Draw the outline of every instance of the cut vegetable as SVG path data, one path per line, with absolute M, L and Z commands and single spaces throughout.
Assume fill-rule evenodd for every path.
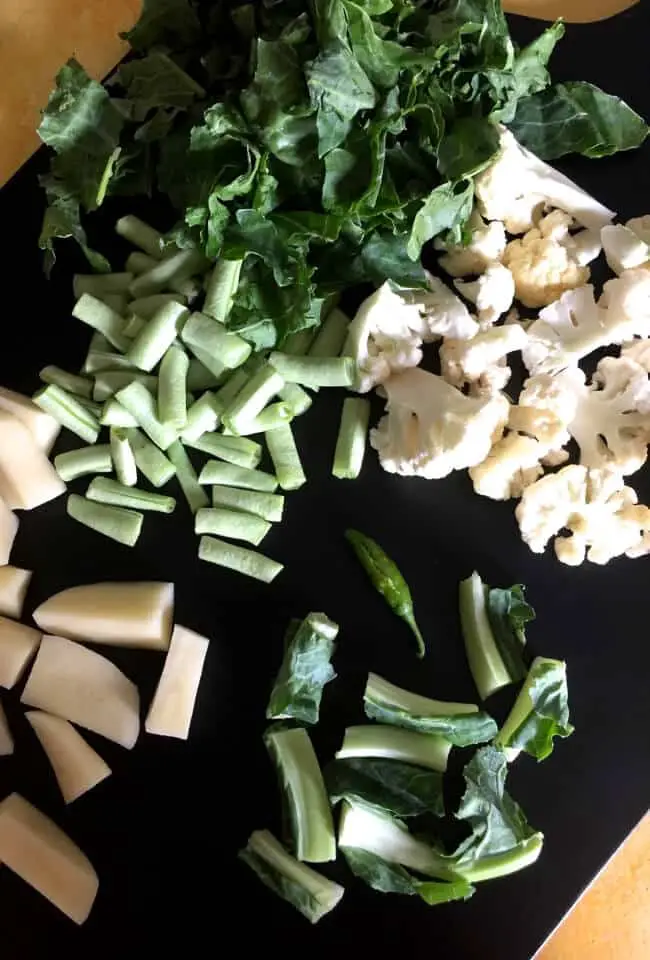
M 56 366 L 51 365 L 42 369 L 39 374 L 39 378 L 43 383 L 56 385 L 74 395 L 91 399 L 93 391 L 93 384 L 91 380 L 84 376 L 70 373 Z
M 137 428 L 138 422 L 116 399 L 110 399 L 103 405 L 102 412 L 100 416 L 100 424 L 103 426 L 115 426 L 127 429 Z
M 330 357 L 314 356 L 298 357 L 275 351 L 271 354 L 269 360 L 270 365 L 288 382 L 298 383 L 310 387 L 351 387 L 354 382 L 354 376 L 355 370 L 354 363 L 349 357 Z
M 85 475 L 101 473 L 112 473 L 113 465 L 110 446 L 106 443 L 70 451 L 56 456 L 54 460 L 54 466 L 60 478 L 65 482 L 69 482 Z
M 246 542 L 254 546 L 258 546 L 270 530 L 272 525 L 268 522 L 258 517 L 237 511 L 220 508 L 203 508 L 198 511 L 195 518 L 195 533 L 199 535 L 207 534 Z
M 114 226 L 117 234 L 142 250 L 156 261 L 161 260 L 165 252 L 165 240 L 161 233 L 134 215 L 128 215 L 119 219 Z
M 306 478 L 290 424 L 287 424 L 266 432 L 266 439 L 267 445 L 279 483 L 283 490 L 296 490 L 305 484 Z
M 205 269 L 206 260 L 197 250 L 188 248 L 166 256 L 153 267 L 135 278 L 130 287 L 131 295 L 135 298 L 147 297 L 167 289 L 174 288 L 178 290 L 180 285 L 194 275 Z
M 336 754 L 336 759 L 344 759 L 354 757 L 374 757 L 398 760 L 442 772 L 446 770 L 451 744 L 441 736 L 421 734 L 401 729 L 370 725 L 351 726 L 346 729 L 342 746 Z
M 546 759 L 553 751 L 555 737 L 565 738 L 571 735 L 574 729 L 569 721 L 569 712 L 566 664 L 562 661 L 539 657 L 533 661 L 525 681 L 508 716 L 494 741 L 495 746 L 502 748 L 510 761 L 522 750 L 540 761 Z
M 69 804 L 90 790 L 109 776 L 111 771 L 107 764 L 90 746 L 67 720 L 41 711 L 26 711 L 25 716 L 32 727 L 51 765 L 65 803 Z
M 210 536 L 202 536 L 199 545 L 198 555 L 201 560 L 230 569 L 266 583 L 273 581 L 283 569 L 283 565 L 259 553 L 231 544 Z
M 184 350 L 179 345 L 172 345 L 161 361 L 159 373 L 158 398 L 158 418 L 164 424 L 168 424 L 178 431 L 185 427 L 187 420 L 187 378 L 189 367 L 189 360 Z
M 106 295 L 127 293 L 134 276 L 131 272 L 122 272 L 120 273 L 96 274 L 76 274 L 73 278 L 73 291 L 75 299 L 79 299 L 85 292 L 101 299 Z
M 461 582 L 459 590 L 461 624 L 469 666 L 480 697 L 484 700 L 498 690 L 512 683 L 512 679 L 503 661 L 491 628 L 486 605 L 486 588 L 477 572 L 474 572 L 471 577 Z
M 177 439 L 169 448 L 167 452 L 172 463 L 175 467 L 177 478 L 189 507 L 193 514 L 209 505 L 209 497 L 199 483 L 195 469 L 181 443 Z
M 230 486 L 263 492 L 272 492 L 276 490 L 278 482 L 275 476 L 260 470 L 240 467 L 229 463 L 211 460 L 203 468 L 199 477 L 199 483 L 206 485 L 217 485 Z
M 268 830 L 260 830 L 252 833 L 245 848 L 238 855 L 257 875 L 266 886 L 293 906 L 312 923 L 316 923 L 339 903 L 344 894 L 344 888 L 292 857 Z
M 178 335 L 182 331 L 189 313 L 185 307 L 175 302 L 169 302 L 159 308 L 138 335 L 126 355 L 128 360 L 140 369 L 149 372 L 159 363 Z
M 111 645 L 160 650 L 168 650 L 172 628 L 174 601 L 174 584 L 165 582 L 106 582 L 79 586 L 67 589 L 49 598 L 34 611 L 33 618 L 42 631 L 74 639 Z
M 301 387 L 297 384 L 293 383 L 286 383 L 278 393 L 280 400 L 284 401 L 289 408 L 293 417 L 299 416 L 306 412 L 312 405 L 312 397 Z
M 179 625 L 175 625 L 161 676 L 145 722 L 145 728 L 149 733 L 187 740 L 197 695 L 209 642 L 205 637 Z
M 135 368 L 123 370 L 113 370 L 109 369 L 96 374 L 94 380 L 93 399 L 98 402 L 102 402 L 112 397 L 120 390 L 126 387 L 134 381 L 141 383 L 152 393 L 156 393 L 158 388 L 158 378 L 141 372 Z
M 340 479 L 357 479 L 361 471 L 366 449 L 370 411 L 370 403 L 366 398 L 349 397 L 344 400 L 332 471 L 333 475 Z
M 323 322 L 307 352 L 309 356 L 326 358 L 339 356 L 347 338 L 350 322 L 350 318 L 335 306 Z
M 150 255 L 142 251 L 133 251 L 127 258 L 125 265 L 125 269 L 133 275 L 139 275 L 153 268 L 157 262 L 157 258 Z
M 272 727 L 265 734 L 265 742 L 277 769 L 281 785 L 286 797 L 291 823 L 293 843 L 298 860 L 309 862 L 326 862 L 336 859 L 336 843 L 331 810 L 319 765 L 308 733 L 303 728 L 289 729 L 277 729 Z
M 218 385 L 219 379 L 195 357 L 189 358 L 189 367 L 187 377 L 187 388 L 190 392 L 204 390 Z
M 0 861 L 76 923 L 83 924 L 90 913 L 97 893 L 99 882 L 91 863 L 71 839 L 47 817 L 18 794 L 13 792 L 0 805 Z
M 225 436 L 233 435 L 244 436 L 266 433 L 290 423 L 293 418 L 290 405 L 282 401 L 268 405 L 259 415 L 249 420 L 238 423 L 236 430 L 231 427 L 225 426 L 223 432 Z
M 159 488 L 165 485 L 176 473 L 176 469 L 169 459 L 145 436 L 135 427 L 126 432 L 133 451 L 137 468 L 154 487 Z
M 284 506 L 284 499 L 283 495 L 256 492 L 215 485 L 212 489 L 212 496 L 213 506 L 230 508 L 253 514 L 271 522 L 281 522 Z
M 39 646 L 41 639 L 41 633 L 37 630 L 4 617 L 0 617 L 0 686 L 10 689 L 19 681 Z
M 215 358 L 227 368 L 233 369 L 242 365 L 251 354 L 252 346 L 236 334 L 228 332 L 227 328 L 221 323 L 204 314 L 196 312 L 191 314 L 182 331 L 181 338 L 193 352 L 197 346 L 202 353 L 206 353 Z
M 72 494 L 68 497 L 67 506 L 67 514 L 73 519 L 92 530 L 129 547 L 135 546 L 140 536 L 144 518 L 142 514 L 135 511 L 96 503 L 76 494 Z
M 207 287 L 203 309 L 203 313 L 224 324 L 228 316 L 238 287 L 243 264 L 243 260 L 226 260 L 222 259 L 216 265 L 211 273 Z
M 73 308 L 72 315 L 103 335 L 107 341 L 121 353 L 126 353 L 129 348 L 130 343 L 124 332 L 125 322 L 123 317 L 109 306 L 90 294 L 83 293 Z
M 321 613 L 310 613 L 302 623 L 291 623 L 285 639 L 285 650 L 283 660 L 272 690 L 266 712 L 267 719 L 283 720 L 291 719 L 301 723 L 318 723 L 323 688 L 337 676 L 331 664 L 339 626 Z
M 29 430 L 38 446 L 42 449 L 44 453 L 49 454 L 60 432 L 61 426 L 57 420 L 34 403 L 31 399 L 4 387 L 0 387 L 0 410 L 12 415 L 17 419 Z
M 141 428 L 160 449 L 167 450 L 177 438 L 177 432 L 171 425 L 161 423 L 157 416 L 156 402 L 145 386 L 137 382 L 133 382 L 127 387 L 119 391 L 116 395 L 116 399 L 132 416 Z
M 16 535 L 17 535 L 19 524 L 19 520 L 0 497 L 0 565 L 8 564 L 10 555 Z
M 195 440 L 184 439 L 185 444 L 211 456 L 239 466 L 254 469 L 259 465 L 262 457 L 262 446 L 255 441 L 241 437 L 226 437 L 216 433 L 205 433 Z
M 174 498 L 139 489 L 135 487 L 126 486 L 110 478 L 96 477 L 90 484 L 86 493 L 87 499 L 100 503 L 137 510 L 150 511 L 169 514 L 175 510 L 176 502 Z
M 31 510 L 58 497 L 65 492 L 66 487 L 42 449 L 38 447 L 30 431 L 18 420 L 10 414 L 0 410 L 0 496 L 11 509 Z
M 61 637 L 45 635 L 42 640 L 36 659 L 22 694 L 21 703 L 53 714 L 101 735 L 130 750 L 135 744 L 139 731 L 139 695 L 136 686 L 108 659 L 82 645 Z
M 13 755 L 14 751 L 14 741 L 4 709 L 0 702 L 0 757 Z
M 157 294 L 132 300 L 129 306 L 130 311 L 142 321 L 146 321 L 152 318 L 157 311 L 163 306 L 172 302 L 185 305 L 186 301 L 182 295 L 171 293 L 165 293 L 163 294 Z
M 430 769 L 426 769 L 392 759 L 374 758 L 357 758 L 338 759 L 330 762 L 323 772 L 332 806 L 344 800 L 352 804 L 366 807 L 377 813 L 402 819 L 429 814 L 439 817 L 444 816 L 445 810 L 443 789 L 444 774 Z
M 57 420 L 59 424 L 78 436 L 87 443 L 94 444 L 99 436 L 100 425 L 96 417 L 76 398 L 54 385 L 50 385 L 35 393 L 33 400 L 43 410 Z
M 33 572 L 9 565 L 0 566 L 0 615 L 16 619 L 21 618 L 26 595 Z
M 184 443 L 197 440 L 205 433 L 211 433 L 216 429 L 218 422 L 218 415 L 215 409 L 215 395 L 207 390 L 190 408 L 186 414 L 186 423 L 180 434 Z
M 284 385 L 284 378 L 271 367 L 266 364 L 248 380 L 224 412 L 222 418 L 225 424 L 235 433 L 240 433 L 247 423 L 255 419 Z
M 109 438 L 111 457 L 118 480 L 123 485 L 129 487 L 134 486 L 137 482 L 137 467 L 134 455 L 127 435 L 124 428 L 111 428 Z

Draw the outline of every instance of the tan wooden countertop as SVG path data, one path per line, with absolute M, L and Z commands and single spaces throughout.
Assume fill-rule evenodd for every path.
M 104 76 L 123 54 L 124 46 L 117 38 L 118 32 L 127 29 L 137 16 L 141 0 L 0 0 L 0 186 L 14 173 L 39 144 L 35 129 L 39 120 L 39 110 L 46 101 L 57 69 L 73 54 L 97 78 Z M 650 955 L 650 819 L 649 815 L 635 831 L 537 956 L 536 960 L 646 960 Z M 601 11 L 606 3 L 619 8 L 628 4 L 622 0 L 570 0 L 574 7 Z M 514 10 L 522 11 L 525 0 L 510 0 Z M 543 0 L 528 0 L 537 10 Z M 560 0 L 553 0 L 555 13 Z

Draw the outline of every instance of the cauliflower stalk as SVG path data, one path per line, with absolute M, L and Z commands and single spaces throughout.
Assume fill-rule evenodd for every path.
M 645 264 L 650 260 L 650 246 L 629 227 L 619 224 L 604 226 L 601 231 L 601 240 L 607 262 L 612 271 L 620 276 L 625 270 L 635 268 Z
M 501 393 L 487 399 L 467 397 L 440 377 L 417 368 L 394 375 L 384 385 L 387 397 L 387 413 L 370 435 L 370 443 L 378 453 L 382 467 L 388 472 L 431 479 L 443 478 L 453 471 L 479 464 L 486 457 L 494 441 L 502 434 L 508 415 L 508 401 Z

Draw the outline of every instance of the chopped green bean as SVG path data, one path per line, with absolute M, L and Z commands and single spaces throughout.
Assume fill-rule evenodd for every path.
M 204 367 L 209 370 L 220 383 L 225 375 L 226 377 L 230 371 L 219 359 L 213 356 L 208 352 L 195 345 L 187 344 L 194 357 L 201 362 Z
M 129 305 L 129 310 L 143 320 L 149 320 L 162 306 L 173 302 L 185 305 L 185 298 L 178 294 L 174 293 L 160 293 L 132 300 Z
M 157 259 L 141 251 L 134 251 L 128 255 L 125 265 L 125 269 L 133 275 L 139 275 L 155 266 Z
M 93 399 L 98 402 L 102 402 L 114 396 L 117 392 L 135 381 L 144 385 L 149 392 L 155 393 L 158 387 L 158 377 L 143 373 L 136 369 L 130 370 L 111 370 L 98 372 L 94 378 Z
M 271 583 L 283 569 L 283 565 L 257 552 L 228 543 L 209 536 L 203 536 L 200 541 L 198 554 L 200 559 L 229 569 L 243 574 L 266 583 Z
M 267 432 L 287 424 L 294 418 L 288 403 L 281 402 L 272 404 L 268 406 L 256 417 L 240 426 L 237 432 L 229 428 L 224 427 L 223 431 L 224 435 L 248 436 Z
M 340 479 L 356 479 L 360 474 L 365 454 L 370 413 L 370 403 L 367 399 L 358 397 L 349 397 L 344 400 L 332 471 L 333 475 Z
M 102 415 L 103 405 L 91 399 L 83 397 L 77 397 L 79 404 L 94 417 L 99 421 L 100 416 Z
M 207 391 L 188 409 L 186 424 L 181 433 L 181 437 L 184 442 L 196 440 L 204 433 L 209 433 L 215 430 L 219 419 L 214 407 L 214 393 Z
M 230 369 L 241 366 L 251 354 L 251 345 L 236 334 L 229 333 L 224 325 L 202 313 L 195 312 L 191 314 L 181 334 L 181 338 L 193 351 L 197 347 L 204 353 L 208 354 Z
M 124 485 L 109 478 L 97 477 L 91 481 L 86 494 L 87 499 L 96 502 L 123 508 L 157 512 L 169 514 L 175 510 L 176 502 L 174 498 Z
M 93 375 L 97 373 L 108 371 L 124 371 L 129 370 L 135 373 L 138 373 L 137 369 L 121 354 L 102 351 L 89 351 L 86 357 L 82 370 L 83 374 Z
M 282 346 L 282 351 L 287 354 L 294 356 L 303 356 L 307 354 L 314 338 L 314 328 L 310 327 L 296 332 L 290 335 L 286 340 Z
M 172 344 L 161 361 L 158 382 L 158 417 L 163 424 L 168 424 L 178 431 L 185 427 L 187 422 L 187 377 L 189 366 L 189 358 L 185 352 L 180 346 Z
M 276 351 L 271 354 L 269 361 L 272 367 L 278 371 L 287 382 L 293 382 L 312 387 L 348 387 L 352 385 L 354 380 L 354 363 L 350 357 L 325 357 L 317 356 L 297 357 Z
M 86 292 L 91 295 L 102 301 L 106 294 L 124 294 L 128 292 L 130 285 L 134 278 L 132 272 L 123 272 L 119 273 L 97 274 L 75 274 L 73 280 L 73 290 L 76 301 Z
M 71 373 L 53 365 L 49 365 L 42 369 L 39 374 L 41 381 L 47 384 L 55 385 L 78 397 L 82 397 L 89 399 L 92 397 L 93 389 L 92 381 L 86 377 Z
M 203 312 L 217 321 L 224 323 L 229 315 L 233 300 L 239 284 L 243 260 L 227 260 L 221 259 L 212 271 L 206 291 L 205 301 L 203 307 Z
M 139 298 L 152 295 L 170 288 L 172 284 L 176 284 L 186 280 L 205 269 L 206 263 L 205 257 L 197 249 L 183 249 L 157 262 L 155 266 L 135 278 L 130 287 L 131 295 L 135 298 Z
M 270 522 L 281 522 L 284 508 L 284 496 L 272 493 L 262 493 L 255 491 L 245 490 L 224 486 L 214 485 L 212 489 L 212 502 L 214 507 L 224 507 L 252 514 Z
M 133 340 L 141 334 L 146 327 L 147 321 L 139 315 L 135 313 L 130 313 L 128 317 L 125 321 L 124 334 L 128 339 Z M 133 365 L 132 361 L 129 362 Z
M 209 506 L 209 498 L 198 482 L 197 474 L 188 456 L 181 443 L 177 440 L 168 449 L 169 458 L 176 469 L 177 478 L 192 513 L 196 513 L 200 509 Z
M 274 475 L 255 469 L 240 467 L 229 463 L 211 459 L 203 468 L 199 477 L 199 483 L 206 485 L 221 485 L 265 492 L 273 492 L 277 489 L 278 481 Z
M 269 431 L 265 434 L 265 438 L 278 480 L 282 489 L 287 490 L 297 489 L 304 485 L 306 479 L 291 427 L 287 424 Z
M 125 320 L 119 313 L 98 299 L 89 294 L 84 293 L 75 305 L 72 312 L 73 316 L 102 334 L 109 343 L 119 351 L 123 353 L 129 349 L 129 340 L 124 334 Z
M 137 482 L 137 467 L 134 455 L 127 434 L 123 428 L 111 428 L 109 440 L 112 459 L 117 477 L 122 485 L 129 487 L 135 486 Z
M 216 393 L 214 399 L 215 409 L 221 417 L 223 413 L 243 388 L 250 378 L 249 372 L 244 368 L 239 368 L 230 374 L 228 378 Z
M 236 465 L 253 469 L 259 465 L 262 455 L 262 445 L 247 438 L 239 437 L 228 437 L 215 433 L 205 433 L 195 440 L 186 440 L 187 445 L 217 458 Z
M 121 316 L 124 317 L 128 304 L 130 298 L 124 294 L 107 294 L 97 298 L 99 299 Z
M 170 461 L 147 437 L 136 428 L 127 429 L 127 435 L 133 451 L 137 467 L 142 474 L 154 487 L 159 488 L 165 485 L 176 473 L 176 469 Z
M 190 391 L 199 391 L 208 389 L 218 385 L 219 379 L 195 357 L 189 359 L 189 367 L 187 375 L 187 389 Z
M 259 414 L 284 385 L 284 378 L 266 363 L 261 369 L 250 378 L 223 413 L 223 422 L 235 433 L 243 432 L 242 428 Z
M 157 311 L 138 335 L 127 354 L 127 358 L 136 366 L 142 370 L 149 372 L 157 365 L 183 328 L 189 314 L 186 308 L 179 304 L 173 302 L 164 305 Z
M 78 399 L 56 385 L 49 385 L 37 392 L 33 398 L 35 403 L 64 427 L 90 444 L 94 444 L 99 436 L 100 425 L 96 417 L 86 409 Z
M 200 535 L 208 534 L 231 539 L 240 540 L 258 546 L 270 530 L 272 526 L 269 522 L 253 515 L 223 508 L 205 508 L 198 511 L 195 518 L 195 534 Z
M 54 460 L 54 466 L 60 478 L 65 482 L 69 482 L 86 475 L 100 473 L 111 473 L 113 468 L 110 447 L 107 443 L 85 447 L 57 455 Z
M 155 400 L 143 384 L 132 382 L 131 384 L 117 393 L 115 399 L 131 414 L 142 429 L 160 449 L 165 450 L 177 439 L 177 431 L 169 425 L 162 424 L 158 419 Z
M 156 261 L 161 261 L 165 252 L 165 239 L 161 233 L 134 215 L 128 215 L 121 218 L 116 222 L 115 229 L 117 234 L 142 250 Z
M 143 514 L 132 510 L 97 503 L 75 494 L 71 494 L 68 498 L 67 505 L 67 513 L 73 519 L 93 530 L 127 546 L 134 546 L 140 535 L 144 519 Z
M 339 356 L 347 338 L 350 320 L 339 308 L 334 307 L 324 321 L 317 333 L 308 351 L 309 356 L 326 358 Z
M 112 398 L 103 403 L 102 412 L 98 420 L 102 426 L 130 428 L 138 427 L 138 421 L 116 400 Z
M 284 387 L 279 391 L 278 395 L 289 407 L 293 416 L 299 416 L 306 412 L 312 404 L 312 398 L 302 387 L 294 383 L 286 383 Z

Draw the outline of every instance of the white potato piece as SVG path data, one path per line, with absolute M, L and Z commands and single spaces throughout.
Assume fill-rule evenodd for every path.
M 146 732 L 159 735 L 187 739 L 209 641 L 196 633 L 179 625 L 175 625 L 172 635 L 170 645 L 158 686 L 145 721 Z
M 0 566 L 0 615 L 19 619 L 22 615 L 26 595 L 33 572 L 10 565 Z
M 8 563 L 11 551 L 18 529 L 19 523 L 18 519 L 0 496 L 0 564 L 4 565 Z
M 0 387 L 0 409 L 12 415 L 24 425 L 29 430 L 38 446 L 44 453 L 49 454 L 61 430 L 61 426 L 55 419 L 40 408 L 29 398 L 7 388 Z
M 129 749 L 133 748 L 139 733 L 139 694 L 137 688 L 111 661 L 99 654 L 65 638 L 54 636 L 44 636 L 37 657 L 22 694 L 21 702 L 53 714 L 99 734 Z
M 174 584 L 162 582 L 105 582 L 74 587 L 58 593 L 39 606 L 33 615 L 35 622 L 46 632 L 68 637 L 72 639 L 118 646 L 162 650 L 168 650 L 173 620 Z
M 10 689 L 19 681 L 39 645 L 41 638 L 41 633 L 37 630 L 4 617 L 0 617 L 0 686 Z
M 2 704 L 0 702 L 0 757 L 12 755 L 14 751 L 14 742 Z
M 0 495 L 11 509 L 32 510 L 56 498 L 65 492 L 66 486 L 43 451 L 36 443 L 31 433 L 24 424 L 7 412 L 0 410 Z
M 0 860 L 77 924 L 83 924 L 92 909 L 99 885 L 98 877 L 90 862 L 73 841 L 52 821 L 17 793 L 12 793 L 0 805 Z
M 51 765 L 65 803 L 69 804 L 108 777 L 111 773 L 111 769 L 67 720 L 41 711 L 27 711 L 25 715 L 33 729 Z

